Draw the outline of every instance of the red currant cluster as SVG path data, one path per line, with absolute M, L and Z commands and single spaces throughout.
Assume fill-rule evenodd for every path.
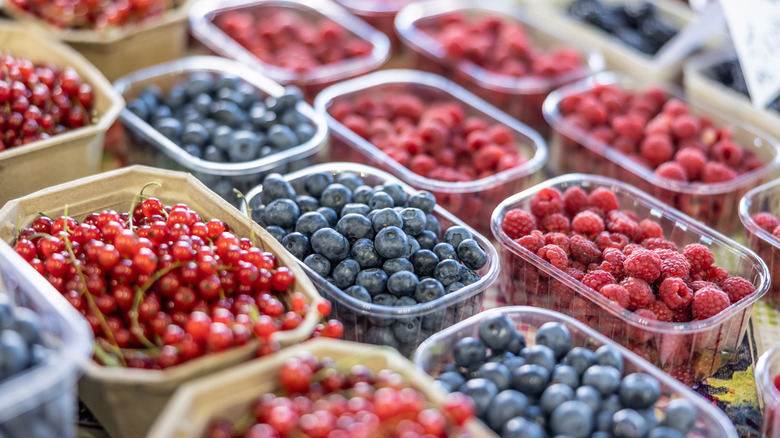
M 400 374 L 387 369 L 374 373 L 364 365 L 355 365 L 350 368 L 329 358 L 319 360 L 310 354 L 286 360 L 278 373 L 283 390 L 281 394 L 265 394 L 253 403 L 251 410 L 251 422 L 240 426 L 220 419 L 212 423 L 206 435 L 210 438 L 288 437 L 303 436 L 314 438 L 339 437 L 449 437 L 473 416 L 474 406 L 472 400 L 460 393 L 451 394 L 444 408 L 431 407 L 420 392 L 408 385 Z M 340 362 L 350 362 L 349 357 Z
M 198 357 L 248 343 L 254 337 L 260 338 L 259 355 L 277 351 L 279 345 L 270 338 L 276 331 L 296 329 L 309 309 L 305 295 L 291 290 L 295 279 L 290 269 L 278 265 L 275 255 L 254 246 L 250 239 L 237 237 L 230 232 L 227 224 L 217 219 L 205 221 L 185 204 L 165 206 L 157 198 L 147 198 L 133 207 L 131 215 L 108 210 L 90 214 L 81 223 L 65 215 L 53 220 L 42 215 L 19 234 L 14 249 L 52 284 L 77 309 L 85 316 L 97 338 L 95 350 L 96 360 L 106 365 L 119 364 L 136 368 L 167 368 Z M 318 327 L 316 336 L 340 337 L 343 328 L 336 320 Z M 330 314 L 330 304 L 326 301 L 318 305 L 317 311 L 322 315 Z
M 0 126 L 2 134 L 0 138 L 0 151 L 50 137 L 92 123 L 93 115 L 93 91 L 91 86 L 83 81 L 78 72 L 71 68 L 61 68 L 50 65 L 35 64 L 28 59 L 0 53 Z
M 152 21 L 158 19 L 167 11 L 175 8 L 182 4 L 184 0 L 59 0 L 55 1 L 47 0 L 11 0 L 10 4 L 18 8 L 34 15 L 58 27 L 70 29 L 102 29 Z

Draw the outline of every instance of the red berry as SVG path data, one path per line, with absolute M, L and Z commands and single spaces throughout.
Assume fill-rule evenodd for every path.
M 722 291 L 712 287 L 705 287 L 695 292 L 691 308 L 694 318 L 700 320 L 709 318 L 716 315 L 730 306 L 731 302 L 727 294 Z
M 755 287 L 747 280 L 741 277 L 729 277 L 722 282 L 721 287 L 723 291 L 727 294 L 732 304 L 735 303 L 755 292 Z
M 501 223 L 501 229 L 506 233 L 509 238 L 514 240 L 531 233 L 537 226 L 536 221 L 532 214 L 519 209 L 513 209 L 506 213 Z
M 637 250 L 628 255 L 623 266 L 625 274 L 629 276 L 639 278 L 651 283 L 660 276 L 662 267 L 662 262 L 658 254 L 652 251 L 641 249 L 643 250 Z

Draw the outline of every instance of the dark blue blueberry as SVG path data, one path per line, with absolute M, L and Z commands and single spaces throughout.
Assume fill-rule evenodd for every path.
M 432 250 L 435 246 L 437 244 L 438 240 L 435 234 L 432 231 L 424 230 L 415 237 L 418 242 L 421 249 L 425 249 Z
M 339 217 L 335 210 L 331 208 L 327 207 L 321 207 L 317 209 L 317 212 L 323 215 L 327 220 L 330 226 L 333 227 L 337 226 L 337 224 Z
M 374 243 L 378 254 L 387 259 L 399 258 L 399 257 L 403 256 L 407 242 L 407 236 L 400 228 L 393 226 L 388 226 L 379 230 L 374 239 Z
M 509 388 L 511 384 L 511 374 L 508 368 L 504 364 L 493 362 L 488 362 L 481 365 L 477 371 L 476 376 L 487 379 L 494 383 L 499 391 L 502 391 Z
M 287 150 L 299 144 L 298 139 L 294 131 L 288 126 L 281 124 L 275 124 L 270 127 L 267 132 L 268 143 L 273 147 L 280 150 Z
M 660 420 L 653 406 L 649 408 L 637 410 L 637 412 L 644 417 L 646 421 L 649 428 L 652 429 L 660 425 Z
M 370 199 L 374 194 L 374 190 L 369 186 L 363 185 L 358 187 L 357 187 L 353 193 L 353 202 L 357 203 L 364 204 L 370 209 L 371 208 L 367 206 Z
M 394 208 L 394 203 L 392 198 L 389 194 L 382 192 L 376 192 L 369 200 L 368 204 L 373 210 L 377 210 L 387 208 Z
M 159 106 L 151 110 L 152 112 L 151 119 L 152 125 L 154 125 L 164 118 L 173 118 L 173 114 L 170 108 L 166 106 Z
M 380 266 L 382 262 L 381 258 L 374 247 L 374 243 L 372 240 L 363 238 L 356 241 L 352 246 L 350 253 L 350 257 L 359 263 L 362 269 L 375 268 Z
M 482 378 L 475 378 L 467 381 L 459 388 L 459 392 L 469 396 L 474 402 L 476 409 L 476 415 L 481 418 L 483 418 L 487 412 L 490 403 L 498 393 L 498 391 L 495 384 L 489 380 Z
M 22 335 L 13 330 L 7 329 L 0 331 L 0 382 L 4 379 L 20 372 L 27 368 L 31 360 L 29 348 Z
M 665 417 L 662 423 L 664 426 L 672 428 L 686 434 L 692 429 L 695 424 L 697 416 L 696 410 L 691 404 L 691 403 L 680 397 L 669 402 L 665 413 Z
M 14 321 L 14 307 L 7 294 L 0 294 L 0 330 L 10 328 Z
M 378 232 L 383 228 L 392 226 L 394 227 L 401 228 L 403 224 L 403 220 L 398 212 L 391 208 L 384 208 L 376 211 L 371 218 L 372 224 L 376 232 Z
M 514 355 L 508 352 L 504 351 L 502 352 L 492 352 L 491 356 L 488 358 L 488 362 L 504 363 L 507 359 L 515 357 Z
M 403 223 L 403 230 L 408 234 L 415 236 L 419 234 L 425 229 L 426 221 L 426 215 L 422 210 L 415 208 L 405 208 L 400 213 Z
M 432 214 L 426 214 L 426 230 L 433 232 L 436 237 L 441 236 L 441 227 L 437 218 Z
M 311 252 L 311 247 L 308 238 L 299 232 L 294 232 L 286 235 L 282 240 L 282 245 L 293 255 L 300 260 L 304 260 Z
M 263 181 L 263 189 L 261 193 L 263 204 L 267 205 L 274 200 L 279 199 L 295 199 L 296 195 L 294 188 L 277 173 L 271 173 L 266 176 Z
M 548 322 L 540 326 L 536 333 L 536 343 L 540 345 L 544 345 L 550 348 L 555 353 L 555 357 L 559 359 L 565 356 L 572 346 L 571 334 L 569 330 L 564 324 L 556 322 Z
M 526 363 L 525 359 L 519 356 L 513 356 L 515 357 L 511 357 L 504 360 L 503 364 L 512 372 L 513 369 L 518 368 L 521 366 L 526 365 Z
M 200 94 L 209 94 L 215 89 L 215 81 L 213 76 L 207 72 L 193 72 L 189 77 L 186 84 L 186 94 L 191 98 L 192 98 Z
M 683 438 L 686 436 L 677 430 L 672 428 L 661 426 L 663 427 L 658 427 L 651 430 L 647 437 L 648 438 Z
M 419 244 L 415 237 L 407 235 L 407 244 L 404 252 L 403 257 L 410 258 L 412 254 L 416 252 L 421 249 Z
M 203 150 L 202 152 L 201 148 L 195 145 L 191 144 L 187 145 L 186 144 L 183 148 L 185 152 L 197 158 L 202 158 Z
M 351 213 L 342 217 L 338 222 L 336 227 L 337 231 L 346 237 L 351 242 L 361 239 L 373 239 L 373 229 L 370 221 L 364 216 L 355 213 Z
M 345 289 L 350 286 L 354 285 L 356 276 L 360 271 L 360 266 L 358 262 L 352 259 L 346 259 L 337 264 L 332 273 L 334 285 L 341 289 Z
M 636 411 L 632 409 L 624 409 L 614 413 L 613 418 L 612 433 L 615 438 L 641 438 L 646 437 L 649 431 L 649 427 L 644 417 Z
M 210 109 L 213 103 L 211 96 L 207 94 L 200 94 L 193 99 L 193 105 L 195 109 L 201 117 L 206 117 L 210 115 Z
M 182 127 L 181 122 L 175 119 L 168 117 L 164 117 L 156 121 L 152 126 L 163 135 L 175 143 L 179 143 L 182 131 Z
M 576 438 L 585 438 L 589 437 L 594 428 L 594 413 L 588 405 L 579 401 L 573 400 L 563 402 L 552 411 L 549 423 L 551 431 L 557 435 L 567 435 Z M 560 385 L 561 388 L 571 389 L 564 385 Z
M 448 259 L 458 260 L 457 253 L 455 249 L 450 244 L 446 243 L 437 243 L 432 250 L 436 255 L 439 259 L 441 261 Z
M 407 318 L 405 319 L 399 320 L 393 323 L 392 328 L 394 334 L 400 345 L 401 344 L 407 344 L 416 343 L 420 336 L 420 326 L 418 318 Z
M 585 388 L 591 388 L 595 393 L 599 395 L 599 399 L 601 403 L 599 408 L 603 411 L 607 411 L 613 413 L 613 414 L 623 408 L 620 398 L 618 394 L 612 394 L 604 399 L 600 399 L 600 393 L 591 387 L 585 386 Z
M 391 327 L 386 327 L 374 325 L 375 326 L 370 326 L 366 332 L 366 340 L 365 342 L 370 344 L 388 346 L 394 348 L 398 348 L 398 342 L 392 331 Z
M 434 270 L 434 278 L 440 282 L 443 286 L 447 286 L 459 280 L 460 276 L 460 264 L 454 260 L 449 259 L 438 262 Z
M 611 432 L 613 425 L 612 417 L 613 419 L 614 412 L 605 411 L 601 411 L 596 414 L 595 429 L 601 432 Z
M 331 270 L 331 265 L 327 258 L 319 254 L 310 254 L 304 259 L 304 263 L 315 272 L 322 277 L 326 277 L 330 274 Z
M 461 268 L 460 282 L 467 286 L 474 283 L 480 281 L 481 277 L 478 273 L 464 266 Z
M 460 373 L 452 371 L 448 371 L 450 372 L 445 372 L 441 374 L 438 378 L 438 380 L 443 382 L 447 384 L 451 388 L 457 390 L 465 381 L 464 377 Z
M 382 268 L 390 275 L 400 271 L 405 271 L 414 272 L 413 266 L 409 260 L 405 258 L 395 258 L 393 259 L 389 259 L 385 261 Z
M 199 147 L 205 147 L 209 140 L 209 134 L 205 128 L 201 123 L 187 123 L 182 131 L 181 138 L 181 142 L 184 144 L 193 144 Z
M 148 121 L 150 114 L 149 108 L 142 100 L 138 99 L 131 102 L 127 105 L 127 109 L 141 119 L 145 121 Z
M 218 123 L 230 126 L 234 128 L 238 127 L 245 118 L 244 114 L 238 105 L 232 101 L 224 100 L 220 100 L 213 103 L 211 110 L 213 117 Z
M 523 394 L 518 391 L 510 389 L 506 389 L 499 392 L 490 403 L 486 416 L 487 424 L 495 431 L 500 432 L 506 423 L 513 418 L 521 416 L 527 408 L 529 403 L 528 398 Z
M 167 94 L 164 99 L 165 105 L 171 108 L 174 108 L 182 106 L 186 103 L 187 97 L 186 86 L 178 84 L 170 88 Z
M 660 395 L 660 384 L 656 378 L 644 373 L 633 373 L 624 377 L 620 383 L 618 392 L 623 406 L 636 410 L 649 408 L 655 404 Z
M 325 228 L 329 226 L 327 219 L 321 214 L 315 211 L 311 211 L 301 215 L 298 219 L 295 225 L 295 231 L 303 234 L 309 237 L 317 231 L 317 230 Z
M 422 318 L 422 328 L 426 330 L 430 330 L 435 332 L 443 329 L 443 325 L 445 314 L 445 310 L 442 309 L 425 314 Z
M 223 88 L 232 89 L 236 89 L 241 80 L 237 76 L 224 75 L 220 75 L 216 81 L 216 88 L 220 89 Z
M 366 269 L 359 272 L 356 277 L 354 284 L 365 287 L 368 292 L 372 296 L 386 292 L 386 286 L 388 278 L 387 274 L 383 270 L 374 268 L 372 269 Z
M 348 256 L 350 248 L 349 243 L 345 237 L 332 228 L 322 228 L 314 233 L 311 238 L 311 245 L 314 252 L 322 254 L 326 257 L 333 263 L 343 260 Z
M 416 251 L 410 256 L 410 260 L 415 269 L 415 273 L 419 276 L 432 276 L 436 266 L 440 261 L 432 251 L 422 249 L 417 251 Z
M 349 171 L 345 171 L 338 174 L 336 178 L 336 182 L 344 185 L 348 187 L 353 191 L 364 184 L 363 180 L 358 174 Z
M 576 389 L 580 384 L 580 375 L 577 370 L 570 366 L 563 363 L 558 363 L 554 368 L 551 378 L 552 382 L 558 382 L 569 386 Z
M 540 406 L 545 413 L 550 414 L 560 405 L 564 402 L 574 400 L 575 396 L 574 389 L 567 385 L 560 383 L 553 383 L 545 389 L 540 398 L 539 403 Z
M 506 315 L 496 312 L 486 317 L 480 324 L 478 331 L 480 339 L 494 352 L 507 350 L 509 344 L 515 336 L 517 332 L 511 320 Z
M 374 304 L 382 305 L 387 306 L 394 306 L 397 300 L 395 296 L 387 293 L 383 293 L 373 296 L 372 299 Z
M 519 332 L 515 332 L 506 349 L 508 351 L 518 356 L 526 346 L 526 342 L 524 336 Z
M 393 200 L 395 206 L 400 206 L 405 205 L 408 197 L 409 196 L 403 188 L 399 184 L 392 183 L 384 185 L 382 191 L 390 195 Z
M 387 290 L 392 294 L 399 297 L 404 296 L 411 296 L 414 294 L 419 281 L 418 277 L 413 272 L 402 270 L 396 272 L 389 276 L 387 284 Z
M 474 239 L 471 233 L 466 227 L 460 226 L 450 226 L 445 232 L 443 238 L 444 243 L 448 243 L 457 249 L 461 242 L 470 239 Z
M 304 116 L 295 109 L 291 109 L 284 112 L 280 120 L 281 123 L 288 126 L 292 128 L 296 127 L 299 125 L 308 126 L 306 117 Z
M 419 209 L 428 214 L 432 212 L 436 204 L 435 196 L 431 193 L 426 191 L 419 191 L 409 197 L 408 203 L 409 207 L 415 208 Z
M 290 199 L 277 199 L 266 205 L 265 216 L 266 221 L 271 225 L 276 225 L 285 228 L 290 228 L 295 226 L 300 214 L 300 209 L 294 201 Z
M 231 161 L 236 162 L 244 162 L 253 160 L 259 157 L 259 155 L 261 144 L 261 138 L 253 132 L 245 130 L 238 130 L 240 131 L 235 131 L 231 143 L 227 150 L 228 155 Z
M 621 353 L 613 348 L 605 345 L 598 348 L 595 353 L 595 360 L 598 365 L 610 366 L 616 368 L 621 374 L 623 370 L 623 358 Z
M 465 285 L 458 281 L 452 283 L 445 288 L 445 294 L 449 294 L 465 287 Z
M 228 126 L 224 125 L 219 125 L 214 131 L 212 140 L 212 144 L 226 153 L 232 142 L 233 136 L 233 129 Z
M 278 226 L 271 225 L 266 227 L 265 226 L 265 230 L 274 237 L 277 241 L 282 242 L 282 240 L 287 233 L 284 229 Z
M 512 388 L 524 393 L 525 395 L 535 397 L 541 395 L 549 382 L 550 374 L 547 369 L 539 365 L 533 364 L 527 364 L 510 370 L 512 374 Z
M 307 193 L 313 197 L 318 198 L 321 196 L 324 191 L 329 185 L 334 183 L 333 175 L 327 172 L 320 172 L 307 176 L 303 183 Z
M 340 216 L 343 217 L 349 214 L 358 214 L 365 217 L 371 212 L 370 208 L 366 205 L 361 203 L 357 203 L 353 202 L 345 205 L 340 212 Z M 354 202 L 354 195 L 353 200 Z
M 319 202 L 316 198 L 306 195 L 298 195 L 295 199 L 296 204 L 298 204 L 302 214 L 310 212 L 314 212 L 320 207 Z
M 322 194 L 320 200 L 322 206 L 332 208 L 335 212 L 340 212 L 343 207 L 352 201 L 352 191 L 347 187 L 338 183 L 334 183 L 327 187 Z
M 474 239 L 464 239 L 457 247 L 457 251 L 459 259 L 464 265 L 473 270 L 479 270 L 487 263 L 487 254 Z
M 594 387 L 597 390 L 604 396 L 614 393 L 619 388 L 621 377 L 620 373 L 616 368 L 609 366 L 593 365 L 584 372 L 581 379 L 582 384 Z
M 399 297 L 395 304 L 395 307 L 406 307 L 413 306 L 417 304 L 418 304 L 412 297 L 408 296 L 401 296 L 403 297 Z
M 315 134 L 315 128 L 311 125 L 307 123 L 303 123 L 296 125 L 293 129 L 299 144 L 303 144 L 313 138 Z
M 542 426 L 521 416 L 517 416 L 507 421 L 501 430 L 500 436 L 503 438 L 548 438 L 547 434 Z
M 456 365 L 466 368 L 476 368 L 486 361 L 487 353 L 487 348 L 483 342 L 473 337 L 465 337 L 458 340 L 453 351 L 453 358 Z
M 260 130 L 266 130 L 277 123 L 277 114 L 274 112 L 269 110 L 261 103 L 257 103 L 251 107 L 249 111 L 249 120 L 254 128 Z
M 565 359 L 566 363 L 576 370 L 580 374 L 584 373 L 586 369 L 595 363 L 595 353 L 589 349 L 581 347 L 573 347 L 566 355 Z
M 544 345 L 535 345 L 533 346 L 527 347 L 520 351 L 520 355 L 524 357 L 529 364 L 536 364 L 545 368 L 551 374 L 557 362 L 557 361 L 553 350 Z
M 344 292 L 348 295 L 361 301 L 372 303 L 372 298 L 368 291 L 367 291 L 365 287 L 358 285 L 354 285 L 345 289 Z
M 543 428 L 546 428 L 548 423 L 548 416 L 542 410 L 540 406 L 538 406 L 538 400 L 529 399 L 529 405 L 525 411 L 524 416 L 526 419 Z
M 435 300 L 444 296 L 444 288 L 439 282 L 432 278 L 427 278 L 420 281 L 415 289 L 414 298 L 418 303 L 426 303 Z
M 225 155 L 218 148 L 212 145 L 208 145 L 203 151 L 202 159 L 213 162 L 226 162 Z

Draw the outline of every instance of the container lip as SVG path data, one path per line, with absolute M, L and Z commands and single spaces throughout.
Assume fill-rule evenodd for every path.
M 301 85 L 315 85 L 335 81 L 376 69 L 389 59 L 391 42 L 388 37 L 353 15 L 342 7 L 328 0 L 219 0 L 196 2 L 190 9 L 189 19 L 193 35 L 203 44 L 223 56 L 235 59 L 258 70 L 280 83 L 295 83 Z M 334 21 L 360 38 L 372 44 L 372 50 L 370 55 L 350 59 L 321 65 L 302 73 L 267 63 L 259 59 L 212 23 L 213 16 L 228 10 L 263 6 L 284 7 L 314 11 Z
M 336 287 L 299 260 L 299 264 L 317 287 L 324 289 L 338 302 L 354 311 L 371 316 L 388 317 L 403 317 L 424 315 L 432 312 L 463 301 L 484 291 L 497 279 L 499 270 L 498 255 L 494 245 L 485 237 L 437 204 L 434 209 L 434 213 L 452 223 L 467 228 L 474 238 L 487 253 L 487 272 L 476 282 L 428 303 L 417 304 L 413 306 L 403 307 L 386 306 L 363 302 L 345 294 L 342 290 Z M 379 169 L 356 163 L 337 162 L 317 165 L 284 175 L 284 179 L 289 182 L 299 180 L 309 175 L 321 172 L 335 173 L 340 172 L 349 172 L 376 177 L 387 183 L 397 184 L 403 188 L 405 192 L 412 194 L 418 191 L 397 178 Z M 248 192 L 246 198 L 250 200 L 262 192 L 262 183 Z M 246 207 L 241 205 L 242 212 L 246 212 Z
M 540 316 L 550 321 L 560 322 L 594 340 L 602 345 L 607 345 L 621 353 L 626 361 L 639 368 L 644 372 L 651 375 L 670 388 L 674 394 L 682 397 L 696 407 L 699 411 L 704 412 L 719 425 L 729 438 L 736 438 L 737 434 L 733 424 L 722 410 L 716 408 L 708 403 L 691 389 L 654 366 L 633 352 L 586 325 L 569 316 L 546 309 L 523 306 L 510 306 L 491 309 L 466 319 L 432 335 L 420 344 L 414 356 L 414 364 L 416 368 L 430 375 L 430 371 L 424 367 L 423 361 L 428 358 L 428 352 L 438 343 L 454 337 L 458 331 L 468 328 L 495 314 L 507 315 Z
M 764 143 L 773 152 L 773 159 L 762 167 L 737 176 L 734 180 L 719 183 L 681 182 L 659 177 L 648 167 L 633 160 L 629 157 L 577 127 L 565 122 L 560 112 L 560 103 L 564 98 L 583 93 L 598 85 L 615 85 L 630 91 L 644 85 L 628 76 L 611 72 L 603 72 L 570 84 L 566 85 L 551 93 L 543 103 L 543 114 L 545 119 L 556 131 L 636 175 L 653 185 L 675 192 L 702 195 L 712 195 L 732 192 L 737 187 L 745 185 L 774 171 L 780 164 L 779 144 L 777 138 L 750 124 L 739 121 L 718 111 L 703 103 L 686 97 L 680 89 L 664 83 L 655 83 L 648 85 L 662 89 L 666 94 L 679 99 L 707 113 L 727 121 L 729 125 L 743 130 L 754 136 L 753 144 Z
M 780 401 L 780 391 L 774 384 L 774 376 L 771 375 L 771 362 L 776 361 L 780 359 L 780 344 L 776 344 L 760 356 L 756 364 L 755 372 L 756 376 L 756 382 L 759 392 L 763 399 L 765 407 L 772 405 L 777 405 Z
M 776 189 L 780 184 L 780 179 L 776 179 L 751 190 L 744 195 L 740 201 L 739 206 L 739 218 L 743 225 L 747 228 L 748 232 L 759 237 L 764 242 L 780 249 L 780 241 L 773 235 L 758 225 L 752 217 L 750 210 L 756 197 L 761 196 L 764 192 Z
M 334 0 L 340 5 L 354 14 L 358 14 L 366 16 L 391 16 L 395 14 L 407 5 L 415 1 L 416 0 L 401 0 L 389 1 L 377 0 L 373 1 L 355 0 Z
M 768 291 L 770 285 L 768 267 L 756 253 L 717 231 L 696 221 L 682 212 L 664 204 L 646 193 L 627 184 L 611 178 L 585 174 L 568 174 L 551 179 L 508 198 L 496 207 L 491 218 L 491 230 L 498 243 L 515 255 L 530 263 L 573 290 L 599 305 L 599 307 L 633 326 L 659 333 L 675 334 L 706 331 L 725 322 L 739 312 L 749 308 Z M 725 311 L 706 319 L 682 323 L 666 322 L 644 319 L 625 309 L 621 309 L 592 288 L 588 287 L 523 247 L 513 240 L 502 230 L 500 225 L 505 213 L 519 203 L 530 198 L 542 188 L 553 188 L 563 183 L 589 184 L 608 187 L 614 191 L 623 192 L 647 205 L 651 206 L 665 217 L 684 224 L 687 228 L 704 236 L 712 243 L 723 245 L 736 255 L 741 255 L 751 261 L 758 272 L 758 283 L 753 294 L 732 305 Z
M 313 124 L 316 129 L 314 136 L 306 142 L 284 151 L 276 152 L 268 156 L 251 161 L 235 163 L 220 163 L 208 161 L 191 155 L 178 145 L 126 108 L 121 111 L 120 119 L 124 125 L 150 142 L 176 162 L 190 170 L 216 175 L 242 175 L 255 172 L 262 172 L 278 166 L 282 162 L 287 162 L 313 155 L 319 151 L 326 142 L 328 129 L 325 118 L 304 101 L 297 103 L 296 109 Z M 246 66 L 230 59 L 211 56 L 196 56 L 174 60 L 133 72 L 115 81 L 114 89 L 124 97 L 137 82 L 172 75 L 183 75 L 190 72 L 203 71 L 232 75 L 240 78 L 266 94 L 276 97 L 284 94 L 284 87 Z
M 410 4 L 401 9 L 395 19 L 395 27 L 400 39 L 410 47 L 453 67 L 477 81 L 482 86 L 495 90 L 517 94 L 546 93 L 564 84 L 603 70 L 605 66 L 605 59 L 598 50 L 581 46 L 576 42 L 572 42 L 554 30 L 546 28 L 531 14 L 525 12 L 522 6 L 501 1 L 491 2 L 480 2 L 476 0 L 428 0 Z M 526 27 L 548 34 L 563 44 L 571 46 L 583 55 L 586 62 L 577 70 L 551 78 L 535 75 L 529 75 L 520 77 L 491 72 L 468 60 L 448 61 L 443 45 L 417 26 L 418 21 L 442 14 L 465 10 L 497 13 L 517 21 Z
M 73 384 L 83 372 L 82 366 L 91 358 L 93 335 L 86 322 L 70 304 L 39 274 L 5 242 L 0 241 L 0 264 L 8 263 L 16 272 L 14 278 L 19 284 L 21 293 L 31 299 L 35 304 L 39 305 L 47 318 L 54 318 L 59 321 L 61 341 L 60 345 L 47 345 L 50 353 L 43 363 L 16 375 L 0 383 L 0 419 L 0 424 L 29 410 L 30 406 L 24 401 L 35 398 L 52 399 L 57 395 L 51 392 L 51 388 L 72 380 Z
M 545 141 L 539 133 L 483 100 L 451 81 L 438 75 L 421 71 L 397 69 L 378 71 L 333 85 L 320 92 L 316 98 L 314 105 L 317 111 L 324 114 L 331 130 L 348 140 L 361 151 L 389 168 L 401 179 L 410 184 L 425 190 L 452 193 L 466 193 L 490 189 L 519 178 L 533 174 L 542 169 L 548 157 L 548 149 Z M 410 84 L 431 88 L 446 94 L 512 130 L 520 143 L 525 143 L 534 150 L 534 154 L 522 165 L 502 171 L 490 176 L 471 181 L 461 182 L 449 182 L 428 178 L 417 174 L 402 165 L 367 140 L 361 137 L 333 118 L 327 111 L 329 105 L 337 98 L 349 93 L 362 92 L 390 84 Z

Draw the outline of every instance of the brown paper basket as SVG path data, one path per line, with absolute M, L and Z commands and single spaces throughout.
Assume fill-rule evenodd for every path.
M 3 8 L 4 12 L 15 20 L 43 31 L 68 44 L 89 60 L 109 79 L 113 81 L 125 74 L 135 70 L 182 57 L 187 50 L 188 36 L 187 18 L 189 9 L 194 0 L 187 0 L 180 6 L 167 12 L 163 17 L 147 24 L 136 25 L 121 29 L 104 32 L 89 30 L 62 29 L 48 23 L 14 6 L 10 1 L 6 1 Z
M 278 371 L 285 360 L 308 351 L 318 358 L 328 357 L 337 360 L 356 355 L 363 355 L 367 358 L 362 364 L 376 372 L 385 368 L 398 372 L 430 401 L 441 406 L 447 394 L 434 386 L 432 378 L 414 367 L 412 363 L 391 348 L 371 346 L 352 342 L 319 338 L 282 351 L 271 356 L 253 361 L 225 372 L 191 382 L 179 389 L 150 431 L 146 438 L 202 438 L 210 421 L 218 417 L 234 421 L 241 417 L 252 401 L 261 395 L 278 390 Z M 481 422 L 475 420 L 467 423 L 466 432 L 475 437 L 495 437 L 493 433 Z
M 34 62 L 51 63 L 62 67 L 71 65 L 93 89 L 95 108 L 98 114 L 98 123 L 84 127 L 46 139 L 0 152 L 0 205 L 10 200 L 53 185 L 96 173 L 100 170 L 105 133 L 117 118 L 125 103 L 101 73 L 82 56 L 66 45 L 42 34 L 36 28 L 0 19 L 0 48 L 6 53 L 29 58 Z
M 135 194 L 148 182 L 159 182 L 163 188 L 152 186 L 146 188 L 144 195 L 159 197 L 165 204 L 186 203 L 204 218 L 218 218 L 228 223 L 232 232 L 240 237 L 248 237 L 250 233 L 250 222 L 248 218 L 189 174 L 140 166 L 126 168 L 81 179 L 43 190 L 7 203 L 0 211 L 0 238 L 10 244 L 14 239 L 17 220 L 24 226 L 30 223 L 40 212 L 53 216 L 61 215 L 66 204 L 70 216 L 80 220 L 89 213 L 109 209 L 128 211 Z M 258 342 L 253 341 L 246 346 L 211 355 L 162 371 L 104 367 L 90 361 L 79 384 L 79 395 L 113 438 L 142 437 L 179 385 L 188 380 L 228 368 L 253 357 Z M 274 238 L 258 225 L 251 222 L 259 247 L 275 254 L 280 263 L 292 270 L 296 278 L 295 289 L 305 295 L 311 309 L 300 326 L 294 330 L 276 333 L 274 337 L 283 347 L 293 345 L 309 338 L 319 320 L 315 305 L 323 300 L 295 259 Z

